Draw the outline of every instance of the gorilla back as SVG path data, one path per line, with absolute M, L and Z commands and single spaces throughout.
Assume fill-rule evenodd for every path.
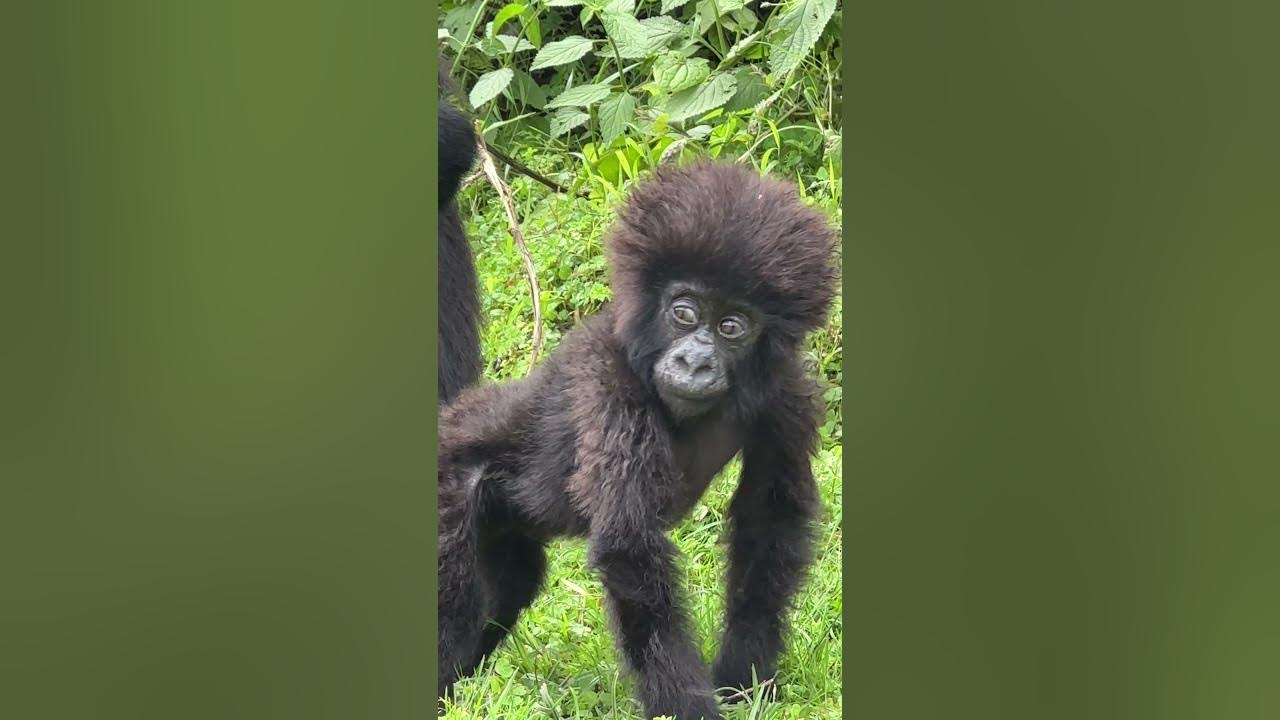
M 633 191 L 607 241 L 614 301 L 568 335 L 547 361 L 522 381 L 467 390 L 442 414 L 440 477 L 440 692 L 491 652 L 542 585 L 545 541 L 560 534 L 587 536 L 590 562 L 601 576 L 622 656 L 638 679 L 638 693 L 648 716 L 667 714 L 685 720 L 720 717 L 715 688 L 743 688 L 776 672 L 786 610 L 802 579 L 810 556 L 810 523 L 819 503 L 809 461 L 817 439 L 816 385 L 805 375 L 800 355 L 804 335 L 822 324 L 835 291 L 834 232 L 821 214 L 800 204 L 792 188 L 731 164 L 701 164 L 682 169 L 665 169 Z M 690 634 L 678 589 L 674 547 L 664 532 L 690 510 L 715 474 L 737 453 L 742 453 L 742 474 L 729 510 L 731 552 L 725 629 L 718 656 L 709 670 Z
M 445 403 L 479 378 L 481 367 L 479 332 L 479 301 L 474 260 L 464 232 L 456 201 L 462 179 L 475 161 L 475 139 L 467 117 L 447 103 L 442 91 L 438 113 L 438 274 L 439 400 Z M 439 80 L 443 91 L 448 82 L 442 69 Z

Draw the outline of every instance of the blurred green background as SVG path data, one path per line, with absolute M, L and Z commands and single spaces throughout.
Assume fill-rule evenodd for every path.
M 847 182 L 846 236 L 846 714 L 863 718 L 1273 718 L 1280 714 L 1280 453 L 1277 312 L 1280 308 L 1280 202 L 1275 13 L 1247 3 L 978 3 L 862 4 L 846 13 Z
M 1275 718 L 1280 710 L 1280 606 L 1276 308 L 1279 223 L 1275 13 L 1268 5 L 1228 3 L 861 4 L 844 12 L 845 283 L 845 715 L 869 718 Z M 430 200 L 434 6 L 303 3 L 124 4 L 31 4 L 8 10 L 0 27 L 5 99 L 0 223 L 0 367 L 0 716 L 20 718 L 415 718 L 431 714 L 430 453 L 434 436 Z
M 7 72 L 17 70 L 3 114 L 20 125 L 5 133 L 14 211 L 4 213 L 3 429 L 0 444 L 0 718 L 422 718 L 432 713 L 431 451 L 434 446 L 432 50 L 421 39 L 432 20 L 422 2 L 359 8 L 343 3 L 40 3 L 5 13 Z

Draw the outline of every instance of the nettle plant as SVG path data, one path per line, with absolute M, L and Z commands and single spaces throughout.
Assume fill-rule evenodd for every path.
M 574 151 L 592 170 L 607 162 L 629 177 L 689 143 L 701 143 L 712 156 L 727 148 L 746 152 L 767 170 L 788 143 L 813 162 L 806 175 L 834 173 L 838 157 L 826 158 L 839 141 L 838 0 L 786 0 L 778 4 L 750 0 L 532 0 L 501 5 L 484 0 L 462 3 L 445 0 L 439 36 L 454 75 L 463 83 L 488 141 L 539 138 L 543 145 Z

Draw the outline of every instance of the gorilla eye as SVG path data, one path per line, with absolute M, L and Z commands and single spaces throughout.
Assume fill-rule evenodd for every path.
M 739 339 L 746 334 L 746 326 L 745 321 L 740 318 L 733 316 L 728 316 L 721 320 L 718 327 L 718 331 L 720 335 L 727 339 L 734 340 Z
M 698 316 L 697 311 L 693 304 L 686 300 L 679 300 L 672 307 L 671 312 L 676 321 L 680 324 L 686 326 L 692 326 L 697 324 L 698 320 Z

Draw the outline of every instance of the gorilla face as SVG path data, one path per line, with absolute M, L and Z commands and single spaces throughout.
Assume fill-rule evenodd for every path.
M 668 285 L 659 304 L 658 324 L 665 337 L 665 348 L 654 365 L 654 381 L 661 399 L 676 419 L 686 419 L 706 413 L 726 397 L 733 388 L 733 367 L 750 352 L 760 334 L 761 327 L 760 314 L 749 304 L 726 293 L 715 291 L 698 281 L 678 281 Z

